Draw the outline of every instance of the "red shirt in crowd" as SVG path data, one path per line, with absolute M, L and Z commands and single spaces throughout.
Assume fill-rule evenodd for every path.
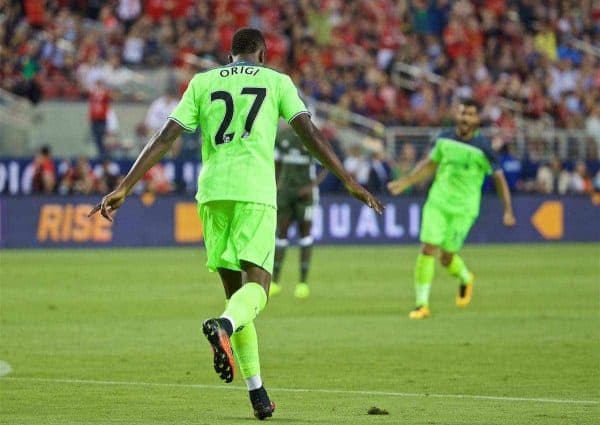
M 109 91 L 105 88 L 100 86 L 97 86 L 91 90 L 89 97 L 89 114 L 90 120 L 95 121 L 106 121 L 111 100 Z
M 34 161 L 34 165 L 32 181 L 32 188 L 33 192 L 40 193 L 51 192 L 54 187 L 47 187 L 47 182 L 51 182 L 53 186 L 56 176 L 56 171 L 54 161 L 50 157 L 44 156 L 39 156 Z
M 147 16 L 148 16 L 155 22 L 160 21 L 163 16 L 169 16 L 173 18 L 179 18 L 187 16 L 189 14 L 190 8 L 194 8 L 194 0 L 146 0 L 144 8 Z
M 451 59 L 455 59 L 461 56 L 465 57 L 468 56 L 469 50 L 469 46 L 467 42 L 467 35 L 465 29 L 459 25 L 461 24 L 451 22 L 451 24 L 447 26 L 443 33 L 443 39 L 446 46 L 446 50 Z
M 25 0 L 24 5 L 26 16 L 29 24 L 35 26 L 42 26 L 45 22 L 45 0 Z

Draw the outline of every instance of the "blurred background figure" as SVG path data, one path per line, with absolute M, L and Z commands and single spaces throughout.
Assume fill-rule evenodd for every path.
M 56 184 L 56 170 L 54 162 L 51 156 L 51 149 L 47 146 L 43 146 L 35 157 L 33 163 L 32 193 L 43 193 L 48 194 L 54 192 Z
M 567 193 L 570 183 L 570 176 L 568 171 L 564 169 L 562 162 L 558 157 L 552 157 L 549 162 L 540 166 L 537 173 L 536 182 L 537 192 L 544 194 L 558 194 L 563 195 Z
M 370 172 L 370 168 L 368 160 L 363 153 L 361 145 L 355 144 L 350 147 L 347 151 L 347 155 L 343 163 L 345 169 L 362 185 L 366 185 L 368 181 Z
M 98 192 L 103 193 L 107 193 L 115 189 L 123 177 L 119 172 L 119 168 L 117 164 L 105 159 L 95 173 L 95 178 L 98 184 L 96 185 Z
M 111 100 L 111 96 L 109 91 L 102 79 L 97 79 L 93 87 L 89 93 L 89 115 L 92 137 L 97 149 L 98 155 L 101 159 L 106 157 L 106 149 L 104 143 L 107 130 L 107 124 Z
M 177 90 L 173 83 L 169 83 L 163 95 L 152 102 L 148 110 L 142 127 L 139 132 L 145 136 L 141 140 L 146 140 L 160 129 L 177 105 L 179 100 Z M 179 140 L 173 144 L 172 152 L 173 158 L 177 156 L 181 149 L 181 141 Z
M 73 162 L 61 180 L 59 191 L 62 194 L 71 194 L 88 195 L 98 191 L 98 181 L 93 171 L 88 159 L 84 157 L 81 157 Z
M 165 168 L 162 164 L 158 163 L 146 173 L 141 182 L 139 190 L 143 193 L 160 194 L 167 194 L 173 192 L 175 188 L 167 173 Z
M 392 170 L 392 166 L 385 151 L 384 152 L 383 147 L 375 150 L 371 155 L 370 162 L 369 161 L 370 169 L 366 188 L 372 193 L 381 194 L 387 193 L 387 183 L 392 180 L 393 176 Z
M 590 195 L 593 191 L 593 182 L 586 165 L 584 161 L 579 161 L 575 164 L 575 168 L 571 176 L 569 188 L 572 193 L 583 195 L 584 194 Z

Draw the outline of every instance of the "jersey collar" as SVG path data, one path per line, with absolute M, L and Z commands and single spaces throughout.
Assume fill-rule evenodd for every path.
M 459 140 L 464 143 L 470 143 L 477 138 L 480 134 L 480 129 L 476 129 L 473 133 L 472 137 L 468 139 L 463 138 L 463 137 L 458 134 L 458 127 L 455 127 L 454 130 L 454 136 Z
M 238 66 L 242 65 L 251 66 L 261 66 L 253 62 L 244 60 L 237 60 L 225 66 Z

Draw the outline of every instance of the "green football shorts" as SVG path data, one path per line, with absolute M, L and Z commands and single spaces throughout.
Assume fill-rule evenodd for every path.
M 454 253 L 459 251 L 463 245 L 468 234 L 477 217 L 465 215 L 450 214 L 426 202 L 423 208 L 420 235 L 421 242 L 439 246 L 445 251 Z
M 313 220 L 314 208 L 313 196 L 302 197 L 298 195 L 298 191 L 278 191 L 277 196 L 277 205 L 278 203 L 277 211 L 279 218 L 299 223 L 301 222 Z
M 276 211 L 274 207 L 263 204 L 233 201 L 213 201 L 198 205 L 198 211 L 203 224 L 205 245 L 207 254 L 207 266 L 211 272 L 221 268 L 240 271 L 242 261 L 254 264 L 271 273 L 273 268 L 276 227 Z

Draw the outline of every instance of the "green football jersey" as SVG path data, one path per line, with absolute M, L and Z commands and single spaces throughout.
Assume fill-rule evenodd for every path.
M 170 118 L 191 132 L 200 126 L 202 137 L 202 167 L 198 180 L 197 202 L 202 203 L 218 200 L 230 200 L 259 203 L 276 206 L 276 188 L 274 158 L 274 147 L 279 118 L 283 118 L 289 122 L 298 115 L 308 111 L 290 77 L 274 70 L 244 61 L 239 61 L 220 67 L 195 75 Z
M 486 175 L 490 175 L 494 170 L 498 169 L 498 162 L 489 139 L 478 134 L 469 140 L 461 140 L 454 129 L 441 132 L 436 139 L 429 158 L 438 165 L 433 184 L 429 192 L 427 202 L 448 213 L 475 216 L 479 214 L 482 186 Z
M 280 163 L 279 181 L 278 182 L 280 191 L 296 191 L 312 182 L 316 177 L 316 162 L 305 147 L 300 139 L 291 128 L 287 128 L 278 132 L 275 148 L 275 160 Z

